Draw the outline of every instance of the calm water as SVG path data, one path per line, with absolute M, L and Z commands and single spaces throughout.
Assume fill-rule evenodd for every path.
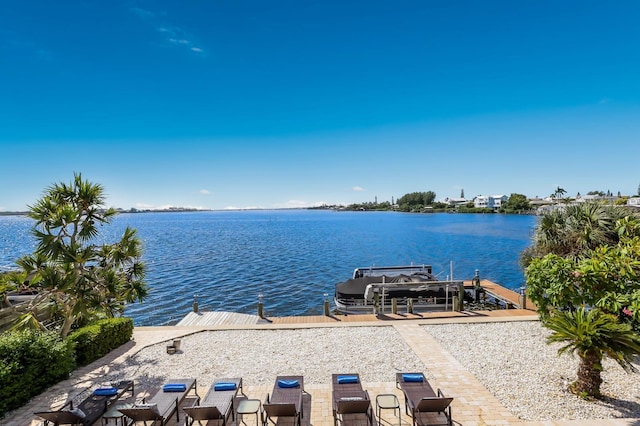
M 334 285 L 349 278 L 355 267 L 429 263 L 442 280 L 449 275 L 451 261 L 455 279 L 470 279 L 478 268 L 482 277 L 511 288 L 518 288 L 525 282 L 518 262 L 520 253 L 528 246 L 536 223 L 535 216 L 463 214 L 409 214 L 386 212 L 342 212 L 295 210 L 290 211 L 262 211 L 122 214 L 101 231 L 105 241 L 114 242 L 127 225 L 136 228 L 144 245 L 144 259 L 148 265 L 147 280 L 152 290 L 144 303 L 129 306 L 126 314 L 134 318 L 136 325 L 161 325 L 175 322 L 191 310 L 194 294 L 198 297 L 200 310 L 223 310 L 255 314 L 258 293 L 264 294 L 265 315 L 276 316 L 321 314 L 324 292 L 333 295 Z M 12 267 L 16 258 L 33 251 L 35 244 L 29 232 L 33 221 L 22 216 L 2 216 L 0 220 L 0 269 Z

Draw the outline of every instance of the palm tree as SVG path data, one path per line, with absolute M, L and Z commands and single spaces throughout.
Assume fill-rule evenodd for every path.
M 550 195 L 556 200 L 560 199 L 565 193 L 566 195 L 566 190 L 558 186 L 554 192 L 554 193 Z
M 557 312 L 545 321 L 545 326 L 554 332 L 547 339 L 547 343 L 559 342 L 564 344 L 558 351 L 559 355 L 566 352 L 573 354 L 577 353 L 580 359 L 577 375 L 577 379 L 571 386 L 572 391 L 581 396 L 600 397 L 602 362 L 603 357 L 607 356 L 615 361 L 627 372 L 638 372 L 631 362 L 631 355 L 640 353 L 640 336 L 634 333 L 629 324 L 618 322 L 616 316 L 604 313 L 598 309 L 588 311 L 584 308 L 580 308 L 574 311 Z
M 75 323 L 85 322 L 95 317 L 103 316 L 112 317 L 123 312 L 124 304 L 142 300 L 147 295 L 147 287 L 144 281 L 145 269 L 141 259 L 141 243 L 134 230 L 127 228 L 119 242 L 112 244 L 95 245 L 99 225 L 110 223 L 116 212 L 112 209 L 104 209 L 105 196 L 102 186 L 83 180 L 81 174 L 75 174 L 71 184 L 55 184 L 47 189 L 44 196 L 30 207 L 29 217 L 35 220 L 33 233 L 39 243 L 35 252 L 20 259 L 17 263 L 28 276 L 32 277 L 30 285 L 39 288 L 39 295 L 31 305 L 30 318 L 21 318 L 21 324 L 32 324 L 38 309 L 51 305 L 52 316 L 61 318 L 60 334 L 65 338 Z

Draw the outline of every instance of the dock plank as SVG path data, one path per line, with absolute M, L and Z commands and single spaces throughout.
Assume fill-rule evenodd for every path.
M 175 326 L 201 326 L 224 325 L 248 325 L 257 324 L 260 319 L 257 315 L 220 311 L 210 311 L 206 312 L 190 312 L 180 321 Z

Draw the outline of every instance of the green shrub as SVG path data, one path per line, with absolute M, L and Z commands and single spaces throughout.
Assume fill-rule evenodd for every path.
M 130 318 L 111 318 L 109 319 L 103 319 L 81 328 L 73 332 L 68 336 L 68 340 L 74 343 L 76 355 L 76 361 L 79 366 L 84 366 L 104 356 L 114 349 L 131 340 L 133 329 L 133 320 Z
M 63 341 L 58 334 L 31 330 L 3 333 L 0 337 L 0 418 L 8 411 L 18 408 L 34 396 L 39 394 L 48 387 L 68 377 L 75 367 L 73 345 L 71 341 Z

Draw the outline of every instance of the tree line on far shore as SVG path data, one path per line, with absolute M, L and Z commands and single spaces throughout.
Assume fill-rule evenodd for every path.
M 532 211 L 532 206 L 528 199 L 525 195 L 516 193 L 511 194 L 505 204 L 498 209 L 486 208 L 479 208 L 475 206 L 473 201 L 469 201 L 462 204 L 453 204 L 439 201 L 435 201 L 436 195 L 434 191 L 427 191 L 425 192 L 414 192 L 406 194 L 399 198 L 394 202 L 385 201 L 378 203 L 377 201 L 351 204 L 344 208 L 344 210 L 355 211 L 395 211 L 416 213 L 433 212 L 483 213 L 491 213 L 495 212 L 504 213 L 527 213 Z

